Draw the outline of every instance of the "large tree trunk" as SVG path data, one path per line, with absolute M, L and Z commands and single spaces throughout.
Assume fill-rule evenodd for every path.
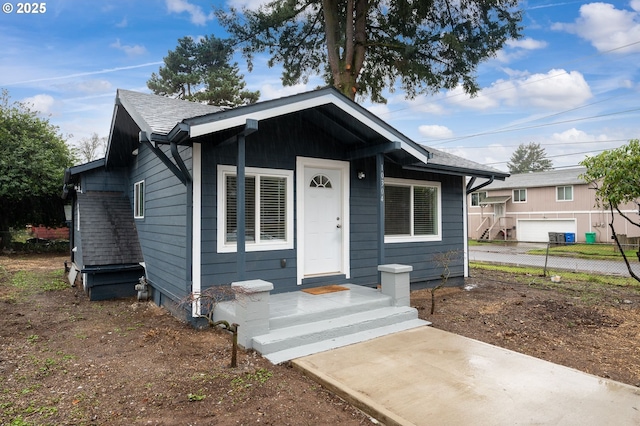
M 366 47 L 366 21 L 368 6 L 367 0 L 346 0 L 346 22 L 340 26 L 339 0 L 322 0 L 325 25 L 325 30 L 329 64 L 333 80 L 333 85 L 353 101 L 358 91 L 358 78 L 364 62 Z M 341 34 L 341 27 L 344 28 L 344 34 Z

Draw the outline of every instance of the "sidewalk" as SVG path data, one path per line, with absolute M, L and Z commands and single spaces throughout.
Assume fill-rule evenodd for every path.
M 294 360 L 294 366 L 386 425 L 536 425 L 640 425 L 640 388 L 605 379 L 433 328 L 425 326 Z

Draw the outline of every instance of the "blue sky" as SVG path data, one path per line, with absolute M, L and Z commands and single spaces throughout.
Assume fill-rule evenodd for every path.
M 478 76 L 482 89 L 478 97 L 470 98 L 459 90 L 445 91 L 407 101 L 399 90 L 389 94 L 387 105 L 362 104 L 380 117 L 417 142 L 505 170 L 507 161 L 519 144 L 533 142 L 541 144 L 556 167 L 576 166 L 585 156 L 622 145 L 632 138 L 640 138 L 640 0 L 603 2 L 531 0 L 520 3 L 524 11 L 524 39 L 510 42 L 496 57 L 480 66 Z M 213 17 L 211 5 L 224 3 L 208 0 L 105 0 L 98 2 L 74 0 L 45 1 L 46 11 L 40 14 L 17 14 L 18 1 L 9 1 L 14 11 L 0 14 L 0 88 L 8 89 L 12 99 L 27 102 L 58 126 L 72 144 L 95 133 L 107 137 L 117 88 L 148 92 L 146 81 L 157 71 L 168 51 L 175 48 L 180 37 L 212 34 L 222 38 L 226 36 Z M 261 101 L 310 90 L 322 84 L 319 78 L 294 87 L 283 87 L 280 82 L 280 69 L 266 67 L 266 57 L 260 59 L 252 73 L 247 72 L 244 59 L 237 57 L 249 89 L 261 91 Z M 227 5 L 256 7 L 260 0 L 228 0 Z

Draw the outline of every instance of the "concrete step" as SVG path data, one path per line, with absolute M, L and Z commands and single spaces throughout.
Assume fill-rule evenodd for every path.
M 268 334 L 257 336 L 252 339 L 252 347 L 264 356 L 276 352 L 338 338 L 353 334 L 358 333 L 417 319 L 419 314 L 416 309 L 409 307 L 397 307 L 387 306 L 360 312 L 348 314 L 338 317 L 307 322 L 271 330 Z
M 430 322 L 419 319 L 413 319 L 394 324 L 333 338 L 266 354 L 264 357 L 274 364 L 278 364 L 305 356 L 337 348 L 354 344 L 390 334 L 419 327 L 432 325 Z
M 322 304 L 322 308 L 314 312 L 308 312 L 288 313 L 281 315 L 273 313 L 269 320 L 269 328 L 272 330 L 321 321 L 343 317 L 347 314 L 354 314 L 362 312 L 368 312 L 377 309 L 392 306 L 391 298 L 378 292 L 375 299 L 363 300 L 356 299 L 350 302 L 347 309 L 342 305 L 336 305 L 335 308 L 329 308 L 326 304 Z M 372 289 L 365 289 L 375 293 L 378 290 Z

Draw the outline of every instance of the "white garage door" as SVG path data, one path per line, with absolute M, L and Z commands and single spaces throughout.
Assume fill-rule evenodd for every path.
M 576 234 L 577 226 L 576 219 L 519 219 L 517 222 L 517 237 L 518 241 L 531 242 L 549 242 L 548 233 L 550 232 L 565 233 L 572 233 Z

